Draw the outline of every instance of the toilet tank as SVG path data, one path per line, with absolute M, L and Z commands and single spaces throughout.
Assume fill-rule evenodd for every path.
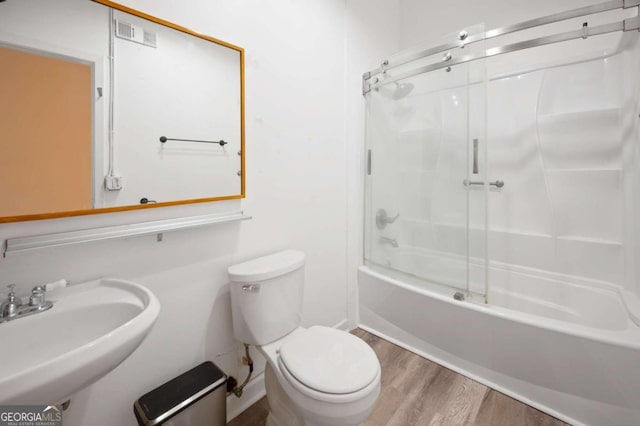
M 294 250 L 286 250 L 229 267 L 230 287 L 234 335 L 241 342 L 260 346 L 274 341 L 286 335 L 301 324 L 304 277 L 304 253 Z

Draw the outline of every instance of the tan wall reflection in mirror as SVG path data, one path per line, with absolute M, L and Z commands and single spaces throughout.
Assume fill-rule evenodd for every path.
M 244 49 L 105 0 L 25 0 L 14 2 L 0 2 L 0 66 L 3 76 L 0 86 L 0 128 L 4 135 L 0 142 L 0 223 L 7 222 L 137 209 L 244 197 Z M 182 139 L 221 141 L 225 143 L 192 143 Z M 161 135 L 179 140 L 161 143 Z M 141 204 L 146 199 L 157 203 Z
M 0 105 L 0 128 L 3 134 L 0 152 L 0 216 L 17 216 L 40 212 L 90 209 L 92 205 L 91 135 L 92 117 L 92 71 L 90 66 L 38 54 L 0 47 L 0 67 L 2 74 L 0 81 L 0 91 L 2 98 Z

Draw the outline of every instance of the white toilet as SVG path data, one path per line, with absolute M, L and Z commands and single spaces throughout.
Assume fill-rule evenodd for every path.
M 373 350 L 362 340 L 344 331 L 322 326 L 313 326 L 307 329 L 300 326 L 301 321 L 304 278 L 304 255 L 301 251 L 287 250 L 229 267 L 234 334 L 241 342 L 256 345 L 267 360 L 265 375 L 265 385 L 270 408 L 267 424 L 273 426 L 314 425 L 358 425 L 363 423 L 372 411 L 380 390 L 381 371 L 379 362 Z

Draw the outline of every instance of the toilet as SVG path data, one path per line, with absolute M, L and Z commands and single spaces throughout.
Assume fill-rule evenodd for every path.
M 372 411 L 380 390 L 381 371 L 379 362 L 373 350 L 362 340 L 344 331 L 322 326 L 301 327 L 305 256 L 301 251 L 287 250 L 229 267 L 230 287 L 234 334 L 239 341 L 256 346 L 266 359 L 265 382 L 266 392 L 270 408 L 267 424 L 271 426 L 318 425 L 361 425 Z

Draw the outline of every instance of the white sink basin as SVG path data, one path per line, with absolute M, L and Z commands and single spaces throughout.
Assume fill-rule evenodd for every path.
M 0 341 L 2 345 L 0 368 L 0 404 L 57 404 L 65 401 L 69 396 L 99 379 L 117 366 L 137 348 L 147 335 L 158 316 L 160 308 L 157 298 L 143 286 L 132 282 L 113 279 L 105 279 L 76 285 L 47 293 L 47 299 L 54 302 L 53 307 L 47 311 L 0 324 Z

